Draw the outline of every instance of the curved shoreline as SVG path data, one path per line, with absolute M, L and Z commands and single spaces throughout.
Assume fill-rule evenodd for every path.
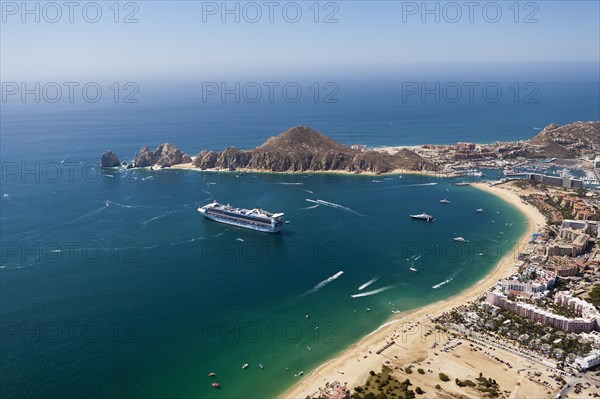
M 541 226 L 545 225 L 545 218 L 536 208 L 522 201 L 518 194 L 512 190 L 502 187 L 488 185 L 484 183 L 478 183 L 471 186 L 496 196 L 518 209 L 527 218 L 528 228 L 510 251 L 503 256 L 495 267 L 486 276 L 464 291 L 445 300 L 437 302 L 393 316 L 385 323 L 343 351 L 314 370 L 310 375 L 281 394 L 278 398 L 304 398 L 315 393 L 328 382 L 338 381 L 351 387 L 363 384 L 369 374 L 369 370 L 380 370 L 385 358 L 369 355 L 385 344 L 386 337 L 394 333 L 400 333 L 397 329 L 399 323 L 415 326 L 427 322 L 431 317 L 435 317 L 453 308 L 480 296 L 500 278 L 509 274 L 514 270 L 514 257 L 525 247 L 529 244 L 529 238 Z M 422 356 L 424 352 L 424 342 L 421 335 L 413 333 L 407 334 L 405 329 L 402 336 L 402 345 L 406 347 L 406 351 L 398 354 L 404 361 L 409 362 Z

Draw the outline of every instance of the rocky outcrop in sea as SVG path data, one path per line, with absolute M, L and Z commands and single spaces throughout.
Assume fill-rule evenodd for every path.
M 171 167 L 169 166 L 185 163 L 191 163 L 192 161 L 191 157 L 172 144 L 168 143 L 165 143 L 158 146 L 153 152 L 147 146 L 141 147 L 140 154 L 135 157 L 133 165 L 135 167 L 144 167 L 158 165 L 164 167 Z
M 101 167 L 115 167 L 120 165 L 120 162 L 117 156 L 112 150 L 108 150 L 101 155 L 101 161 L 100 159 Z

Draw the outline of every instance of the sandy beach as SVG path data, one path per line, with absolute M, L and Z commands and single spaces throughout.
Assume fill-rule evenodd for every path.
M 431 334 L 430 319 L 479 297 L 500 278 L 510 274 L 515 268 L 516 255 L 528 246 L 531 235 L 545 224 L 545 218 L 538 210 L 522 201 L 516 188 L 501 186 L 492 187 L 484 183 L 479 183 L 472 186 L 497 196 L 519 209 L 527 218 L 528 228 L 510 253 L 504 255 L 493 270 L 483 279 L 463 292 L 446 300 L 407 312 L 395 315 L 385 324 L 312 372 L 305 378 L 283 394 L 280 398 L 304 398 L 315 393 L 328 382 L 337 381 L 350 387 L 365 383 L 371 369 L 378 373 L 386 362 L 389 366 L 404 367 L 412 363 L 429 370 L 434 368 L 430 360 L 435 359 L 435 369 L 450 371 L 456 373 L 450 377 L 466 378 L 472 374 L 477 375 L 481 371 L 486 375 L 495 377 L 504 389 L 511 390 L 511 397 L 526 397 L 539 396 L 540 385 L 523 377 L 524 372 L 518 373 L 515 368 L 513 377 L 507 368 L 482 352 L 469 351 L 462 354 L 463 359 L 458 360 L 461 355 L 434 352 L 435 343 L 441 344 L 444 338 Z M 541 366 L 528 362 L 509 352 L 504 352 L 502 356 L 523 369 L 535 370 L 543 374 L 544 370 Z M 415 373 L 405 377 L 420 382 L 425 389 L 430 383 L 429 389 L 439 382 L 436 371 L 434 377 Z M 396 343 L 380 354 L 375 353 L 392 340 Z M 448 394 L 459 388 L 453 383 L 444 387 Z M 458 350 L 470 349 L 468 344 L 461 346 Z M 465 391 L 456 391 L 464 395 Z
M 185 163 L 173 165 L 169 169 L 174 169 L 193 170 L 201 172 L 214 173 L 218 172 L 241 173 L 254 173 L 290 175 L 293 174 L 333 174 L 359 176 L 376 176 L 399 175 L 421 175 L 429 177 L 443 178 L 448 176 L 440 172 L 432 171 L 421 171 L 401 169 L 396 169 L 385 173 L 363 172 L 358 173 L 344 170 L 317 170 L 295 171 L 276 172 L 272 171 L 246 168 L 241 168 L 231 171 L 227 169 L 221 169 L 217 168 L 209 169 L 201 169 L 191 163 Z

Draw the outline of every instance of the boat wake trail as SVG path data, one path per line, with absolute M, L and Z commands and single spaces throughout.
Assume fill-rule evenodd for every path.
M 422 254 L 415 254 L 405 260 L 408 262 L 411 261 L 415 261 L 420 259 L 422 256 Z
M 317 200 L 307 199 L 306 200 L 307 202 L 311 202 L 317 204 L 323 205 L 353 213 L 359 216 L 367 216 L 357 212 L 352 209 L 339 204 L 334 203 L 318 199 Z
M 109 201 L 104 201 L 105 205 L 101 207 L 86 213 L 75 218 L 65 223 L 67 225 L 69 225 L 77 223 L 90 217 L 101 212 L 109 206 Z
M 380 278 L 377 276 L 365 283 L 358 287 L 359 292 L 360 291 L 366 288 L 375 282 Z
M 301 189 L 304 191 L 311 194 L 314 194 L 314 192 L 310 190 L 305 189 Z
M 437 182 L 433 182 L 429 183 L 413 184 L 411 184 L 405 185 L 393 187 L 395 188 L 399 187 L 400 188 L 419 187 L 426 186 L 434 186 L 438 184 Z
M 315 292 L 321 289 L 331 282 L 335 280 L 341 276 L 344 272 L 340 271 L 315 285 L 312 289 L 304 293 L 302 296 L 306 296 L 307 295 Z
M 168 244 L 171 246 L 181 245 L 194 242 L 197 241 L 201 241 L 206 239 L 206 237 L 202 236 L 200 237 L 198 237 L 182 241 L 175 242 Z M 147 248 L 154 248 L 158 246 L 159 245 L 156 245 L 152 246 Z
M 210 201 L 214 199 L 214 197 L 212 193 L 207 190 L 203 188 L 202 191 L 205 194 L 209 196 L 203 201 Z
M 299 182 L 279 182 L 274 184 L 283 185 L 302 185 L 305 183 Z
M 112 205 L 124 208 L 142 208 L 142 206 L 130 205 L 126 205 L 107 200 L 108 201 L 104 201 L 107 207 L 111 205 Z
M 143 222 L 142 221 L 142 225 L 145 225 L 152 222 L 156 220 L 167 216 L 175 212 L 173 211 L 169 212 L 168 212 L 162 215 L 157 216 Z
M 352 298 L 355 298 L 369 296 L 375 295 L 395 287 L 396 286 L 391 285 L 390 286 L 386 286 L 375 290 L 361 293 L 351 295 Z
M 320 206 L 318 205 L 320 204 L 316 204 L 316 205 L 303 208 L 297 209 L 300 210 L 305 210 L 314 209 Z
M 450 282 L 460 273 L 461 273 L 464 268 L 462 267 L 453 272 L 447 279 L 437 284 L 432 286 L 433 289 L 437 289 Z

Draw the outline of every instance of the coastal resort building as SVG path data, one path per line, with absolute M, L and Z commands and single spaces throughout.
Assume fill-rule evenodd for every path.
M 584 187 L 584 183 L 582 180 L 569 178 L 570 177 L 561 177 L 530 173 L 529 175 L 528 173 L 526 179 L 534 182 L 538 182 L 549 185 L 566 188 L 583 189 Z
M 585 356 L 579 357 L 573 362 L 579 367 L 581 371 L 584 371 L 594 367 L 600 364 L 600 350 L 591 350 L 591 352 Z
M 506 293 L 520 296 L 524 298 L 531 298 L 533 295 L 542 293 L 553 288 L 556 280 L 556 274 L 551 271 L 532 266 L 531 266 L 519 275 L 514 275 L 498 280 L 502 291 Z
M 575 259 L 568 257 L 557 256 L 553 256 L 548 258 L 547 262 L 541 266 L 545 269 L 554 273 L 559 277 L 566 277 L 575 276 L 582 271 L 585 266 L 585 262 L 581 259 Z
M 564 220 L 561 225 L 561 229 L 569 228 L 574 230 L 578 230 L 583 233 L 587 233 L 597 238 L 600 238 L 600 231 L 599 227 L 598 222 L 594 221 L 584 220 Z
M 519 301 L 511 301 L 504 293 L 497 291 L 488 291 L 486 295 L 486 301 L 491 305 L 508 310 L 520 316 L 545 325 L 550 325 L 565 331 L 573 333 L 590 332 L 598 329 L 598 324 L 600 317 L 600 313 L 596 309 L 595 313 L 577 302 L 566 299 L 561 299 L 561 304 L 566 303 L 574 310 L 579 312 L 582 316 L 571 318 L 556 314 L 548 310 L 537 307 L 532 304 Z M 577 311 L 581 308 L 581 312 Z
M 591 226 L 595 226 L 597 231 L 597 225 L 585 222 L 575 221 L 570 220 L 568 221 L 564 221 L 560 230 L 556 241 L 548 246 L 546 256 L 550 257 L 555 256 L 563 256 L 576 257 L 586 252 L 591 238 L 590 234 L 586 233 L 586 231 L 593 231 Z

